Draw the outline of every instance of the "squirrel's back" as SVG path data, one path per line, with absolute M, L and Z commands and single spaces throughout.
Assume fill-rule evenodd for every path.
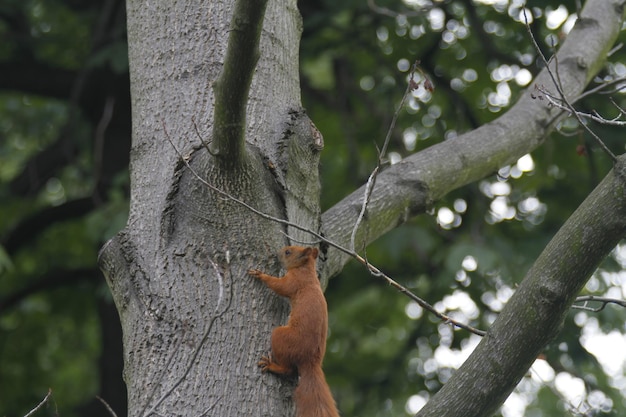
M 339 417 L 335 403 L 325 379 L 321 366 L 325 352 L 328 318 L 326 301 L 318 279 L 315 265 L 319 249 L 308 247 L 288 246 L 279 250 L 279 257 L 286 271 L 282 278 L 274 277 L 257 270 L 249 270 L 250 274 L 258 278 L 278 294 L 289 298 L 291 303 L 291 313 L 287 324 L 274 329 L 272 333 L 272 355 L 263 356 L 258 363 L 262 370 L 284 375 L 298 373 L 299 381 L 294 393 L 298 417 Z

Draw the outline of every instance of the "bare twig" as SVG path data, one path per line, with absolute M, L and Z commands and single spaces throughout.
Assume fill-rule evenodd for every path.
M 361 209 L 351 233 L 350 246 L 351 251 L 356 251 L 356 235 L 367 209 L 376 180 L 378 174 L 382 167 L 387 150 L 395 125 L 409 93 L 418 88 L 419 84 L 414 81 L 415 70 L 419 70 L 425 79 L 424 83 L 424 87 L 432 92 L 432 84 L 418 66 L 419 61 L 416 61 L 411 69 L 410 78 L 404 93 L 400 102 L 394 113 L 384 141 L 382 149 L 379 150 L 377 164 L 368 179 L 365 189 Z
M 618 115 L 616 118 L 608 119 L 595 112 L 591 113 L 587 113 L 576 110 L 572 113 L 568 106 L 563 101 L 561 98 L 555 96 L 542 86 L 536 86 L 537 91 L 540 91 L 550 104 L 557 108 L 577 115 L 581 120 L 586 119 L 594 121 L 601 124 L 622 127 L 626 126 L 626 120 L 621 120 L 622 114 Z M 623 110 L 620 107 L 616 105 L 621 114 Z
M 107 402 L 102 398 L 100 396 L 96 396 L 97 399 L 104 405 L 107 410 L 113 417 L 117 417 L 117 415 Z
M 191 120 L 194 127 L 194 131 L 202 144 L 209 153 L 211 153 L 211 150 L 209 144 L 210 141 L 208 142 L 204 139 L 200 132 L 195 119 L 195 116 L 191 116 Z
M 430 304 L 410 291 L 377 268 L 353 250 L 348 249 L 342 246 L 314 231 L 283 219 L 269 215 L 251 206 L 245 202 L 233 196 L 210 183 L 199 175 L 189 164 L 189 160 L 182 155 L 169 136 L 163 122 L 164 133 L 166 138 L 194 177 L 204 185 L 225 198 L 249 210 L 263 218 L 284 225 L 289 226 L 309 234 L 351 257 L 366 267 L 372 276 L 377 277 L 382 279 L 401 293 L 407 296 L 421 307 L 430 312 L 443 321 L 480 336 L 484 336 L 487 332 L 475 328 L 469 325 L 459 322 L 445 314 L 439 312 Z
M 626 110 L 617 104 L 613 98 L 610 98 L 611 103 L 618 109 L 621 115 L 626 117 Z
M 588 96 L 596 93 L 601 94 L 612 94 L 620 91 L 626 88 L 626 77 L 620 77 L 613 80 L 601 83 L 595 87 L 588 90 L 579 95 L 575 100 L 574 103 L 579 101 L 584 98 Z M 607 91 L 608 87 L 616 86 L 612 90 L 608 90 Z
M 525 8 L 523 12 L 525 22 L 525 26 L 528 32 L 534 47 L 539 56 L 540 56 L 551 79 L 565 108 L 564 110 L 568 112 L 575 117 L 579 124 L 593 137 L 596 142 L 615 164 L 617 157 L 613 153 L 605 144 L 601 138 L 586 125 L 566 96 L 562 88 L 562 85 L 560 81 L 560 74 L 558 74 L 558 60 L 556 54 L 553 57 L 555 61 L 555 66 L 557 74 L 551 69 L 548 61 L 541 51 L 539 46 L 536 41 L 529 24 Z
M 52 389 L 50 387 L 47 394 L 44 398 L 39 404 L 23 417 L 30 417 L 40 409 L 48 402 L 51 397 L 52 393 Z
M 593 296 L 592 294 L 588 296 L 581 296 L 576 298 L 575 303 L 580 302 L 584 303 L 581 305 L 572 305 L 572 309 L 578 309 L 593 312 L 597 312 L 601 311 L 609 304 L 615 304 L 626 308 L 626 300 L 622 300 L 610 298 Z M 590 302 L 595 302 L 600 303 L 600 307 L 591 307 L 586 304 Z
M 607 57 L 609 57 L 613 55 L 616 52 L 621 49 L 625 45 L 621 42 L 615 46 L 607 53 Z

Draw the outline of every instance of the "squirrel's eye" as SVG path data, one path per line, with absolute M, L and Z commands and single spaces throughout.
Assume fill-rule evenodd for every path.
M 288 256 L 292 253 L 291 252 L 290 250 L 287 250 L 283 253 L 286 253 L 284 254 Z

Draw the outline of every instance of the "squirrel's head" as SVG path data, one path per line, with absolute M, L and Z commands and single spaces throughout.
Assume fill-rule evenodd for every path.
M 279 252 L 279 257 L 281 261 L 286 268 L 292 268 L 300 266 L 311 260 L 314 262 L 318 255 L 318 249 L 310 247 L 288 246 L 282 248 Z

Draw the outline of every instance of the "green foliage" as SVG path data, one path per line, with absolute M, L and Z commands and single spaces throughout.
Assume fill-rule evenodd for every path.
M 319 5 L 303 2 L 305 30 L 301 56 L 305 106 L 325 138 L 326 148 L 322 155 L 323 207 L 329 207 L 365 180 L 375 165 L 376 146 L 380 147 L 405 86 L 410 64 L 416 60 L 436 87 L 434 93 L 418 90 L 401 114 L 390 144 L 390 154 L 399 159 L 494 119 L 511 104 L 528 84 L 528 76 L 537 72 L 535 51 L 519 18 L 520 7 L 497 1 L 492 6 L 462 1 L 440 3 L 430 12 L 415 13 L 396 1 L 376 1 L 376 6 L 398 13 L 394 16 L 380 15 L 362 5 Z M 610 161 L 569 118 L 558 128 L 568 136 L 555 132 L 532 156 L 479 183 L 454 192 L 436 203 L 431 214 L 393 231 L 367 249 L 368 259 L 424 299 L 479 328 L 487 328 L 543 247 L 611 167 Z M 409 314 L 409 300 L 373 279 L 360 267 L 351 264 L 329 284 L 327 292 L 332 319 L 329 351 L 325 366 L 342 412 L 348 415 L 372 416 L 405 415 L 406 403 L 423 403 L 451 373 L 445 362 L 432 365 L 433 352 L 458 352 L 471 338 L 464 332 L 454 331 L 452 339 L 424 312 L 415 321 Z M 569 364 L 565 372 L 605 381 L 596 388 L 612 399 L 612 413 L 624 413 L 620 391 L 599 371 L 594 357 L 580 345 L 581 327 L 573 326 L 573 312 L 556 344 L 566 349 L 548 357 L 553 368 Z M 572 409 L 586 401 L 585 397 L 569 400 L 554 385 L 554 381 L 528 380 L 512 403 L 518 400 L 525 405 L 515 411 L 505 408 L 509 416 L 526 409 L 527 415 L 576 415 Z M 552 27 L 561 2 L 533 3 L 533 29 L 545 53 L 550 54 L 549 34 L 563 35 L 563 26 Z M 611 306 L 597 316 L 605 331 L 623 330 L 624 310 Z M 579 107 L 615 117 L 618 112 L 603 95 L 585 98 Z M 596 129 L 613 150 L 623 149 L 621 130 L 604 126 Z M 616 293 L 622 299 L 623 277 L 606 284 L 599 278 L 592 294 Z M 625 71 L 619 57 L 613 56 L 597 80 L 623 76 Z M 578 410 L 586 416 L 605 409 L 601 401 Z M 577 154 L 577 145 L 587 146 L 586 156 Z M 611 258 L 605 268 L 622 270 Z M 565 5 L 570 14 L 576 9 L 572 2 Z M 625 99 L 620 94 L 616 98 L 623 107 Z M 428 361 L 429 373 L 419 367 Z M 441 220 L 451 215 L 450 224 Z
M 98 128 L 108 96 L 89 95 L 80 89 L 85 74 L 128 76 L 123 12 L 118 11 L 103 19 L 99 6 L 59 0 L 7 0 L 0 6 L 0 64 L 22 65 L 25 78 L 28 69 L 73 70 L 63 92 L 52 88 L 65 82 L 61 73 L 41 86 L 36 79 L 18 78 L 0 93 L 0 361 L 0 414 L 9 416 L 26 414 L 53 387 L 55 406 L 45 412 L 69 416 L 99 393 L 99 362 L 102 354 L 101 317 L 96 305 L 107 297 L 103 281 L 93 278 L 98 247 L 126 223 L 128 183 L 127 170 L 118 166 L 105 171 L 99 158 Z M 305 1 L 298 2 L 305 22 L 300 59 L 304 105 L 326 140 L 321 164 L 322 204 L 324 210 L 364 183 L 375 164 L 393 114 L 405 90 L 411 64 L 416 61 L 436 88 L 432 93 L 422 87 L 411 96 L 396 125 L 388 153 L 395 161 L 495 119 L 513 103 L 538 70 L 535 53 L 520 19 L 520 2 L 455 0 L 445 2 L 376 0 L 380 13 L 363 1 Z M 422 298 L 460 320 L 486 330 L 544 246 L 610 168 L 610 161 L 572 120 L 567 119 L 534 154 L 484 180 L 447 195 L 426 214 L 387 234 L 367 248 L 368 259 Z M 411 301 L 368 274 L 362 267 L 351 262 L 327 287 L 331 333 L 324 367 L 343 416 L 407 416 L 439 389 L 478 338 L 436 320 Z M 624 310 L 611 305 L 598 314 L 573 310 L 565 322 L 563 332 L 544 352 L 551 373 L 530 372 L 501 414 L 507 417 L 578 415 L 625 415 L 623 392 L 624 369 L 611 376 L 601 360 L 586 349 L 583 335 L 624 334 Z M 544 52 L 550 54 L 549 35 L 566 36 L 565 23 L 551 26 L 562 4 L 571 17 L 576 1 L 527 1 L 534 15 L 532 27 Z M 585 288 L 585 293 L 624 298 L 624 250 L 620 247 Z M 84 198 L 94 205 L 88 210 L 46 223 L 30 232 L 21 246 L 7 240 L 13 230 L 37 215 Z M 66 159 L 46 176 L 28 164 L 60 142 Z M 618 50 L 598 75 L 597 82 L 625 75 L 624 51 Z M 577 105 L 613 118 L 619 112 L 604 96 L 589 96 Z M 615 153 L 623 151 L 623 131 L 617 128 L 593 126 Z M 587 389 L 579 398 L 568 398 L 557 381 L 569 377 L 583 381 Z M 14 181 L 24 175 L 43 180 L 20 189 Z M 623 109 L 626 105 L 623 93 L 614 97 Z M 424 11 L 415 5 L 433 6 Z
M 0 404 L 4 415 L 23 415 L 42 400 L 49 387 L 53 387 L 54 399 L 61 415 L 70 415 L 72 405 L 84 401 L 86 395 L 94 395 L 97 388 L 97 359 L 101 343 L 99 338 L 97 317 L 94 313 L 94 300 L 89 288 L 60 290 L 43 295 L 32 296 L 13 311 L 0 317 L 0 369 L 2 369 L 0 380 L 0 389 L 3 393 L 3 400 Z
M 12 92 L 0 94 L 0 134 L 2 138 L 0 142 L 0 181 L 7 182 L 16 175 L 28 159 L 32 157 L 52 142 L 58 134 L 58 128 L 67 118 L 66 106 L 62 103 L 55 100 L 45 99 L 39 97 Z
M 94 15 L 78 14 L 62 1 L 55 1 L 31 0 L 22 5 L 24 14 L 30 29 L 33 44 L 32 49 L 37 60 L 49 63 L 53 66 L 79 68 L 83 65 L 91 47 L 90 38 L 93 34 L 92 27 Z
M 99 17 L 99 6 L 78 6 L 72 2 L 28 0 L 3 2 L 0 8 L 0 32 L 4 41 L 0 46 L 0 64 L 7 67 L 0 99 L 0 261 L 0 413 L 4 416 L 24 415 L 40 402 L 51 387 L 53 400 L 38 415 L 77 415 L 77 407 L 91 401 L 100 390 L 100 358 L 104 355 L 98 304 L 107 299 L 104 281 L 97 273 L 95 262 L 99 247 L 124 224 L 128 210 L 127 191 L 127 174 L 121 173 L 105 187 L 101 187 L 102 173 L 93 168 L 98 150 L 92 139 L 96 127 L 89 119 L 87 102 L 80 97 L 87 66 L 95 72 L 109 65 L 121 74 L 127 71 L 126 44 L 120 40 L 126 30 L 123 24 L 112 30 L 119 37 L 112 36 L 99 55 L 92 54 L 94 35 L 94 24 Z M 104 191 L 100 194 L 93 191 L 96 187 Z

